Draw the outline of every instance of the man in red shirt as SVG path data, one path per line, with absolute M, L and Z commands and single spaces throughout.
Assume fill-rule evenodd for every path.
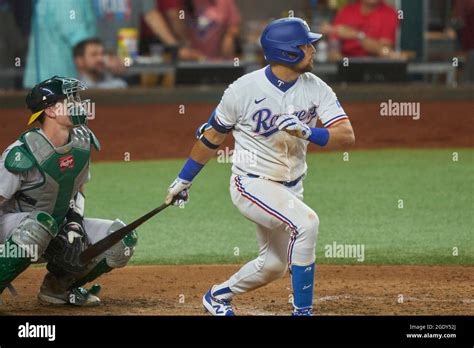
M 329 36 L 330 40 L 336 40 L 340 41 L 340 51 L 343 56 L 358 57 L 370 56 L 385 57 L 391 57 L 395 54 L 393 50 L 395 45 L 398 22 L 397 12 L 382 0 L 360 0 L 355 3 L 343 7 L 337 14 L 332 25 L 328 24 L 322 25 L 321 30 L 325 34 Z
M 183 19 L 180 11 L 184 11 L 184 0 L 155 0 L 155 7 L 158 13 L 162 14 L 163 18 L 174 37 L 176 37 L 182 46 L 179 51 L 179 58 L 182 60 L 200 60 L 204 58 L 203 54 L 197 50 L 190 47 L 189 41 L 186 35 L 186 28 L 184 19 L 187 14 L 185 14 Z M 162 43 L 163 41 L 158 38 L 147 23 L 144 16 L 142 17 L 140 35 L 140 52 L 143 54 L 149 54 L 149 45 L 153 43 Z
M 207 59 L 233 59 L 236 54 L 236 40 L 239 36 L 241 19 L 240 12 L 234 0 L 193 0 L 188 2 L 187 11 L 189 15 L 186 22 L 187 30 L 187 35 L 190 39 L 191 47 L 205 54 Z
M 180 54 L 181 59 L 188 60 L 199 59 L 231 59 L 235 57 L 236 53 L 235 42 L 240 33 L 240 25 L 241 19 L 240 12 L 234 0 L 156 0 L 156 5 L 159 12 L 163 13 L 166 20 L 174 35 L 180 39 L 185 46 L 180 50 L 190 54 L 184 56 Z M 144 40 L 153 41 L 150 31 L 144 25 Z M 183 19 L 180 15 L 184 15 Z

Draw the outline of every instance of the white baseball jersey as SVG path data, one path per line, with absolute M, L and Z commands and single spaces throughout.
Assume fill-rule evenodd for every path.
M 268 65 L 267 67 L 242 76 L 228 87 L 215 111 L 213 117 L 217 124 L 227 130 L 232 130 L 235 141 L 232 172 L 237 175 L 253 174 L 268 179 L 276 181 L 292 181 L 303 175 L 307 171 L 306 156 L 308 141 L 290 135 L 283 131 L 279 131 L 275 124 L 278 117 L 283 114 L 288 114 L 288 110 L 310 127 L 315 127 L 318 118 L 326 128 L 347 117 L 335 94 L 328 85 L 312 73 L 301 74 L 295 82 L 288 83 L 278 80 Z

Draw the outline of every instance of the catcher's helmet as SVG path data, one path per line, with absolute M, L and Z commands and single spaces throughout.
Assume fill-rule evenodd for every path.
M 316 33 L 312 33 L 306 21 L 296 18 L 284 18 L 273 21 L 265 28 L 261 36 L 260 41 L 267 61 L 292 65 L 296 64 L 304 58 L 304 52 L 298 46 L 312 43 L 320 39 L 323 35 Z
M 86 124 L 86 115 L 84 107 L 84 102 L 80 101 L 79 91 L 86 89 L 86 86 L 79 80 L 72 78 L 54 76 L 49 79 L 42 82 L 33 87 L 26 98 L 27 107 L 31 110 L 32 114 L 28 122 L 28 125 L 32 124 L 42 113 L 45 109 L 56 104 L 57 103 L 67 99 L 67 102 L 71 102 L 72 105 L 68 107 L 71 120 L 74 125 Z

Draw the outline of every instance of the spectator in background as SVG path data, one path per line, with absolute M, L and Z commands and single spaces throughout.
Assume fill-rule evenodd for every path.
M 454 4 L 454 12 L 461 25 L 461 47 L 466 57 L 466 62 L 463 73 L 462 82 L 474 82 L 474 0 L 457 0 Z
M 73 51 L 74 61 L 76 65 L 80 80 L 85 83 L 88 88 L 112 89 L 121 88 L 126 88 L 127 86 L 126 82 L 119 78 L 112 76 L 112 74 L 106 70 L 105 59 L 105 51 L 102 42 L 97 38 L 91 38 L 80 42 L 75 46 Z
M 332 56 L 337 59 L 342 56 L 353 57 L 364 57 L 371 56 L 389 58 L 398 58 L 398 53 L 394 51 L 398 22 L 397 12 L 382 0 L 360 0 L 355 3 L 344 6 L 337 14 L 332 25 L 326 23 L 321 26 L 320 31 L 329 37 L 332 48 L 340 46 L 339 56 L 336 52 L 332 52 Z M 334 45 L 334 41 L 338 41 L 340 45 Z
M 167 22 L 174 34 L 181 42 L 187 42 L 185 21 L 186 17 L 184 12 L 184 18 L 180 18 L 180 11 L 184 11 L 183 0 L 156 0 L 156 5 L 160 12 L 163 13 Z
M 173 35 L 179 40 L 181 44 L 187 46 L 188 44 L 188 40 L 186 36 L 186 32 L 185 19 L 180 19 L 180 10 L 183 10 L 183 0 L 155 0 L 155 5 L 159 12 L 163 15 L 165 20 Z M 141 25 L 140 52 L 149 53 L 149 45 L 155 43 L 163 43 L 160 39 L 156 37 L 143 18 L 142 17 Z
M 25 48 L 25 41 L 20 32 L 19 28 L 11 11 L 10 3 L 6 0 L 0 0 L 0 23 L 2 23 L 2 29 L 0 32 L 0 69 L 5 69 L 12 70 L 22 65 L 22 61 Z M 0 89 L 11 89 L 15 87 L 15 77 L 13 76 L 3 76 L 0 80 Z
M 23 82 L 24 88 L 30 88 L 38 83 L 56 75 L 62 76 L 77 77 L 77 72 L 73 61 L 72 50 L 77 43 L 85 39 L 96 36 L 95 17 L 89 0 L 63 0 L 59 1 L 41 0 L 36 0 L 34 4 L 30 39 L 25 72 Z
M 459 19 L 461 26 L 461 46 L 464 51 L 469 51 L 474 50 L 474 0 L 457 0 L 454 4 L 454 10 L 455 16 Z
M 187 33 L 191 42 L 191 47 L 203 53 L 207 58 L 216 59 L 230 59 L 235 57 L 236 53 L 236 42 L 240 32 L 240 24 L 241 20 L 240 13 L 234 1 L 235 0 L 184 0 L 184 5 L 186 16 Z
M 107 58 L 106 63 L 113 73 L 120 74 L 124 72 L 125 68 L 123 61 L 118 56 L 118 34 L 121 28 L 134 28 L 139 32 L 140 26 L 140 22 L 142 15 L 145 22 L 156 36 L 160 38 L 163 43 L 168 46 L 178 46 L 179 42 L 172 33 L 161 13 L 155 7 L 155 0 L 136 0 L 132 1 L 128 0 L 92 0 L 94 5 L 97 18 L 98 32 L 98 36 L 102 41 L 106 50 Z M 194 53 L 188 49 L 183 47 L 178 50 L 178 56 L 182 59 L 191 59 Z
M 33 5 L 32 0 L 8 0 L 12 12 L 15 17 L 16 22 L 23 37 L 28 38 L 30 34 L 31 30 L 31 23 L 32 11 Z M 26 38 L 25 42 L 27 42 Z

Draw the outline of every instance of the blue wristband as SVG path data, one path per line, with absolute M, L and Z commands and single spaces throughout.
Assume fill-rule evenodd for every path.
M 329 139 L 329 133 L 328 129 L 324 128 L 310 128 L 312 133 L 310 137 L 306 139 L 312 143 L 322 146 L 324 146 L 328 143 Z
M 204 166 L 204 165 L 197 162 L 190 158 L 189 157 L 178 176 L 180 178 L 188 181 L 191 182 Z

